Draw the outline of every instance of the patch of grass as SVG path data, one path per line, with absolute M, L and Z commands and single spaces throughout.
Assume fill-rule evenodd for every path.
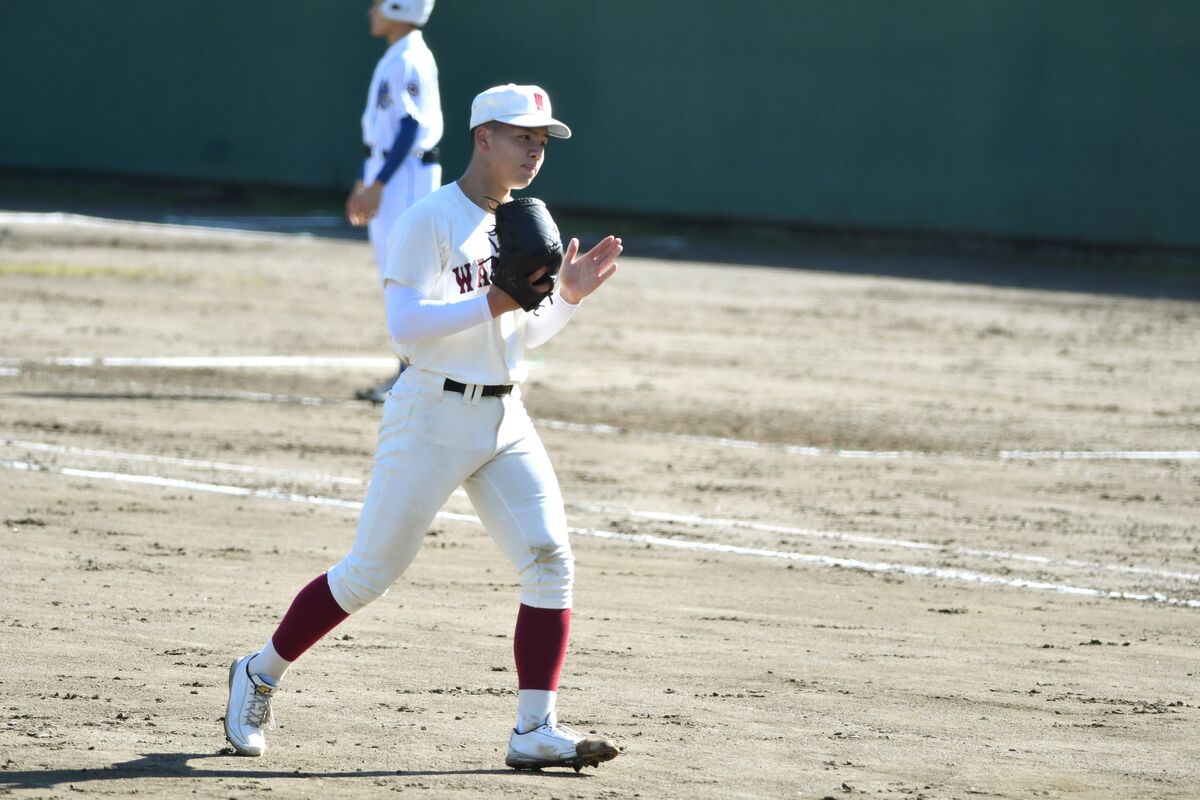
M 128 267 L 104 265 L 88 265 L 48 262 L 8 262 L 0 261 L 0 276 L 17 276 L 59 279 L 113 279 L 142 282 L 162 282 L 180 284 L 192 283 L 194 279 L 192 276 L 152 266 L 142 267 Z

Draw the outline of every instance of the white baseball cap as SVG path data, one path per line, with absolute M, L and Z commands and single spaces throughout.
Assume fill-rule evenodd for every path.
M 395 21 L 408 23 L 418 26 L 426 25 L 434 6 L 436 0 L 383 0 L 379 9 L 380 14 L 385 18 Z
M 547 127 L 549 136 L 566 139 L 572 136 L 570 128 L 553 117 L 550 99 L 546 91 L 535 85 L 518 85 L 510 83 L 485 90 L 476 96 L 472 102 L 470 125 L 471 129 L 490 121 L 497 121 L 525 128 Z

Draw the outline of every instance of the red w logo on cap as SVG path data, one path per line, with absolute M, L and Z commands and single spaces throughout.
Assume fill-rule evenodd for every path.
M 543 94 L 534 92 L 534 96 L 535 104 L 538 111 L 544 110 Z

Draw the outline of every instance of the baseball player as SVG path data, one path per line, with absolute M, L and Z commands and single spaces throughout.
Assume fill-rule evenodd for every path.
M 346 201 L 346 217 L 353 226 L 366 226 L 381 277 L 386 264 L 387 238 L 398 217 L 414 203 L 442 184 L 437 145 L 443 132 L 436 63 L 421 31 L 432 11 L 435 0 L 374 0 L 368 12 L 372 35 L 386 39 L 389 46 L 374 70 L 361 123 L 364 146 L 363 172 Z M 358 398 L 380 403 L 397 376 L 391 376 L 381 384 L 356 392 Z
M 574 565 L 559 485 L 550 462 L 521 400 L 524 349 L 543 344 L 567 324 L 580 302 L 615 274 L 622 241 L 609 235 L 585 254 L 573 238 L 565 249 L 553 294 L 532 314 L 490 280 L 504 265 L 491 257 L 502 248 L 492 240 L 496 205 L 530 184 L 543 165 L 549 137 L 570 138 L 571 129 L 553 117 L 549 96 L 539 87 L 508 84 L 479 93 L 471 107 L 472 157 L 462 177 L 427 196 L 402 216 L 392 233 L 384 275 L 388 327 L 396 350 L 409 364 L 385 400 L 375 462 L 352 548 L 342 560 L 303 588 L 263 648 L 232 662 L 224 733 L 239 754 L 261 755 L 267 747 L 263 729 L 272 721 L 271 701 L 292 662 L 342 621 L 385 593 L 411 563 L 434 517 L 457 486 L 463 485 L 482 523 L 516 569 L 521 588 L 514 637 L 518 690 L 516 722 L 509 739 L 506 764 L 517 769 L 594 766 L 619 754 L 610 738 L 582 735 L 557 722 L 556 696 L 570 629 Z M 548 292 L 544 266 L 528 275 L 529 284 Z

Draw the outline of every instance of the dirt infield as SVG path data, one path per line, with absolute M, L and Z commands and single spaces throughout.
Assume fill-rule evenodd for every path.
M 627 258 L 613 284 L 588 301 L 566 332 L 535 352 L 526 400 L 560 472 L 578 560 L 577 608 L 559 710 L 568 725 L 613 735 L 625 752 L 596 770 L 515 774 L 502 764 L 516 694 L 511 642 L 516 580 L 461 496 L 451 499 L 410 572 L 385 598 L 350 620 L 296 665 L 275 708 L 281 722 L 263 759 L 233 757 L 221 732 L 228 661 L 263 642 L 297 589 L 348 548 L 373 449 L 379 410 L 346 398 L 387 371 L 381 305 L 366 244 L 9 215 L 0 222 L 0 514 L 8 602 L 0 612 L 1 792 L 21 797 L 363 796 L 620 798 L 1195 798 L 1200 790 L 1200 303 Z M 247 356 L 282 359 L 239 367 Z

